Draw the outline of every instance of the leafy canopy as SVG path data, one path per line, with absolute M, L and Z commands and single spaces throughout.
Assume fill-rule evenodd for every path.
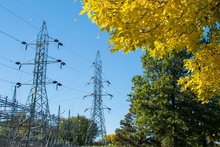
M 60 125 L 60 131 L 61 139 L 65 141 L 68 141 L 76 145 L 85 145 L 87 135 L 87 130 L 91 121 L 84 116 L 79 116 L 79 115 L 76 117 L 72 117 L 67 119 L 63 118 Z M 93 142 L 96 136 L 98 135 L 97 128 L 94 127 L 92 130 L 93 130 L 93 132 L 90 137 L 91 138 L 87 138 L 90 141 L 88 142 Z
M 191 54 L 187 54 L 185 50 L 177 53 L 174 51 L 171 52 L 161 60 L 161 59 L 151 57 L 146 53 L 142 58 L 144 74 L 140 76 L 135 76 L 132 81 L 133 84 L 132 89 L 132 93 L 130 94 L 131 110 L 136 117 L 134 121 L 139 128 L 145 128 L 145 132 L 151 132 L 148 137 L 159 142 L 163 146 L 193 146 L 211 143 L 219 139 L 220 132 L 219 128 L 220 114 L 219 97 L 215 97 L 207 104 L 203 104 L 203 105 L 196 100 L 196 95 L 191 92 L 190 90 L 180 91 L 180 87 L 177 83 L 177 79 L 188 75 L 187 70 L 183 66 L 183 59 L 191 58 Z
M 173 49 L 179 51 L 185 48 L 194 54 L 194 58 L 185 61 L 185 66 L 192 72 L 192 76 L 180 79 L 179 83 L 184 84 L 186 89 L 188 87 L 199 95 L 200 100 L 207 102 L 214 95 L 220 92 L 220 78 L 218 78 L 220 74 L 220 66 L 219 62 L 220 56 L 220 46 L 219 42 L 220 36 L 219 31 L 216 27 L 220 21 L 220 0 L 83 0 L 84 5 L 81 14 L 86 13 L 91 20 L 99 26 L 101 30 L 105 30 L 110 33 L 109 44 L 110 42 L 112 51 L 118 51 L 122 50 L 126 53 L 138 49 L 136 48 L 148 49 L 152 56 L 162 57 Z M 208 27 L 210 34 L 210 43 L 202 43 L 200 39 L 204 37 L 204 32 L 208 31 Z
M 148 145 L 158 145 L 156 141 L 152 140 L 148 137 L 146 137 L 150 134 L 145 129 L 136 125 L 135 124 L 136 117 L 133 113 L 129 111 L 125 116 L 124 118 L 125 119 L 120 121 L 120 128 L 119 128 L 114 131 L 116 132 L 115 137 L 115 144 L 119 146 L 125 146 L 129 145 L 129 147 L 145 147 Z

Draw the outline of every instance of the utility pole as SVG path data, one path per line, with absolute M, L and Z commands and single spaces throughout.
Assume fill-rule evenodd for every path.
M 93 96 L 93 101 L 91 111 L 91 122 L 87 130 L 86 144 L 88 145 L 92 143 L 92 139 L 91 138 L 94 133 L 97 133 L 93 131 L 97 131 L 98 134 L 98 138 L 99 136 L 104 145 L 106 145 L 105 137 L 106 135 L 106 129 L 105 122 L 104 111 L 102 110 L 106 109 L 110 110 L 110 108 L 104 108 L 103 105 L 103 101 L 102 96 L 108 96 L 112 97 L 112 95 L 107 93 L 105 95 L 102 90 L 103 86 L 103 82 L 107 82 L 109 84 L 111 83 L 108 81 L 103 81 L 102 76 L 102 62 L 100 54 L 100 53 L 98 50 L 94 64 L 94 77 L 92 77 L 94 86 L 93 93 L 83 97 L 92 96 Z M 97 130 L 96 129 L 97 127 Z

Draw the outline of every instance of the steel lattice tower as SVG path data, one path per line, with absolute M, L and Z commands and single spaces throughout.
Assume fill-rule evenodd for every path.
M 14 87 L 13 100 L 12 98 L 13 105 L 11 109 L 12 109 L 11 112 L 12 110 L 11 115 L 13 116 L 17 113 L 17 109 L 16 105 L 17 101 L 17 90 L 16 86 Z
M 40 140 L 42 145 L 44 144 L 46 140 L 46 136 L 48 132 L 49 118 L 50 114 L 49 109 L 48 100 L 46 88 L 46 78 L 48 53 L 49 37 L 47 29 L 46 22 L 44 21 L 41 27 L 40 31 L 37 36 L 36 49 L 34 65 L 33 78 L 33 82 L 27 101 L 27 106 L 29 106 L 30 110 L 28 114 L 28 131 L 25 138 L 26 138 L 27 143 L 27 145 L 29 140 L 37 139 Z
M 106 129 L 105 122 L 103 107 L 103 103 L 102 96 L 103 96 L 102 89 L 103 85 L 102 74 L 102 61 L 100 56 L 100 52 L 98 50 L 96 57 L 96 59 L 94 63 L 94 75 L 93 80 L 94 86 L 94 90 L 91 96 L 93 96 L 93 102 L 91 112 L 91 122 L 87 131 L 86 145 L 91 143 L 91 137 L 94 133 L 94 128 L 97 128 L 98 130 L 98 135 L 104 143 L 105 144 Z

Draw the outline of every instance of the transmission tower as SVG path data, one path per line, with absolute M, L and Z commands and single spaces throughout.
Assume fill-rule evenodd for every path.
M 47 127 L 48 123 L 50 114 L 49 109 L 47 93 L 46 88 L 46 79 L 47 63 L 48 53 L 49 37 L 47 29 L 46 22 L 44 21 L 41 27 L 40 31 L 37 36 L 36 49 L 35 57 L 34 66 L 33 84 L 28 97 L 26 105 L 30 106 L 30 107 L 28 127 L 28 131 L 26 135 L 26 141 L 28 145 L 28 141 L 34 139 L 37 135 L 37 133 L 43 145 L 46 139 L 47 129 Z
M 66 64 L 59 59 L 56 61 L 50 62 L 52 61 L 48 61 L 48 47 L 50 40 L 49 41 L 50 38 L 48 34 L 46 22 L 44 20 L 43 23 L 37 36 L 36 46 L 35 56 L 34 63 L 24 63 L 16 62 L 17 65 L 21 65 L 19 66 L 19 70 L 23 64 L 34 64 L 33 79 L 32 87 L 31 87 L 27 100 L 26 104 L 28 108 L 23 115 L 26 115 L 24 120 L 24 116 L 21 116 L 21 118 L 17 133 L 18 133 L 20 125 L 24 127 L 26 126 L 25 130 L 27 130 L 24 136 L 23 135 L 23 140 L 25 140 L 26 147 L 29 145 L 30 141 L 39 141 L 39 146 L 43 147 L 47 144 L 46 142 L 49 137 L 48 135 L 50 130 L 49 126 L 50 124 L 50 115 L 46 85 L 48 84 L 46 75 L 47 71 L 47 64 L 60 62 L 61 66 Z M 58 47 L 64 45 L 56 39 L 52 41 L 58 43 Z M 57 82 L 58 81 L 53 81 L 52 83 L 58 85 L 56 86 L 60 86 L 63 85 Z M 27 44 L 26 42 L 22 42 L 23 45 L 26 45 L 26 50 L 28 45 L 33 45 L 31 44 Z M 17 82 L 17 86 L 19 87 L 23 84 Z M 16 133 L 16 137 L 18 136 Z
M 102 96 L 108 96 L 112 97 L 112 95 L 107 93 L 105 95 L 102 90 L 103 86 L 103 82 L 107 82 L 109 84 L 111 83 L 108 81 L 103 81 L 102 76 L 102 62 L 100 54 L 100 53 L 98 50 L 94 64 L 94 77 L 92 77 L 94 86 L 93 93 L 83 97 L 92 96 L 93 96 L 93 101 L 91 111 L 91 122 L 89 126 L 87 131 L 86 144 L 91 144 L 92 142 L 92 138 L 91 140 L 92 134 L 93 136 L 95 132 L 94 131 L 96 130 L 98 134 L 98 138 L 99 136 L 102 142 L 103 140 L 103 144 L 105 144 L 106 129 L 105 122 L 104 111 L 102 110 L 106 109 L 110 110 L 110 108 L 104 108 L 103 105 L 103 101 Z

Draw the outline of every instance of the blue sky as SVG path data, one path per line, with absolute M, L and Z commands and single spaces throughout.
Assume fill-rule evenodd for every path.
M 108 34 L 104 32 L 100 32 L 97 26 L 90 21 L 86 15 L 80 16 L 79 13 L 81 9 L 80 1 L 66 0 L 0 0 L 0 30 L 16 38 L 15 40 L 1 33 L 0 34 L 0 47 L 1 51 L 0 58 L 0 95 L 12 97 L 13 91 L 14 83 L 19 82 L 31 85 L 32 81 L 33 66 L 22 66 L 21 71 L 15 69 L 19 69 L 15 64 L 16 61 L 25 62 L 33 62 L 35 50 L 33 47 L 29 47 L 26 51 L 24 46 L 17 40 L 29 42 L 36 40 L 36 36 L 44 19 L 47 24 L 49 35 L 60 40 L 64 44 L 63 48 L 57 49 L 56 44 L 52 43 L 49 46 L 49 56 L 62 60 L 68 65 L 60 69 L 58 64 L 54 64 L 48 65 L 47 77 L 58 81 L 64 85 L 58 89 L 53 85 L 47 85 L 47 89 L 50 109 L 51 114 L 57 114 L 58 108 L 60 104 L 63 117 L 67 117 L 69 108 L 71 111 L 71 116 L 82 115 L 89 117 L 90 112 L 84 112 L 84 109 L 92 107 L 92 97 L 83 100 L 83 96 L 93 92 L 93 85 L 87 85 L 93 75 L 93 70 L 92 63 L 95 59 L 96 54 L 99 49 L 103 64 L 103 78 L 110 81 L 112 85 L 104 87 L 103 91 L 110 93 L 115 96 L 111 100 L 107 97 L 103 97 L 105 106 L 113 110 L 109 113 L 105 110 L 105 117 L 107 134 L 114 133 L 114 130 L 119 127 L 120 120 L 123 119 L 129 108 L 129 104 L 127 101 L 127 96 L 131 91 L 131 80 L 133 76 L 142 73 L 140 58 L 143 52 L 140 50 L 125 55 L 121 52 L 111 53 L 108 44 Z M 18 101 L 25 104 L 31 87 L 30 85 L 23 85 L 18 89 L 17 96 Z

